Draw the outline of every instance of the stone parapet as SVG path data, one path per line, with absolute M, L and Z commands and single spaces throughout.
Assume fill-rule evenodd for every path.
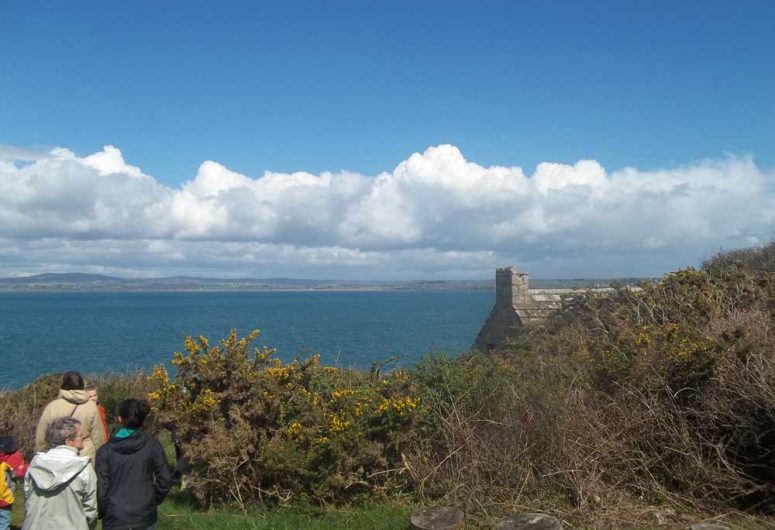
M 527 273 L 518 271 L 514 266 L 496 269 L 496 301 L 486 321 L 473 344 L 472 349 L 482 351 L 491 351 L 504 345 L 508 340 L 516 338 L 523 327 L 542 323 L 553 313 L 563 308 L 567 301 L 583 290 L 573 289 L 529 289 L 529 278 Z

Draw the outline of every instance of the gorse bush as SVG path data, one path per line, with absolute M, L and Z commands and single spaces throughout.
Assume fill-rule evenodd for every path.
M 185 339 L 185 352 L 176 352 L 171 363 L 178 369 L 171 380 L 164 366 L 157 366 L 150 378 L 155 388 L 149 395 L 160 420 L 173 427 L 191 469 L 190 481 L 192 493 L 203 503 L 235 502 L 242 506 L 249 501 L 284 503 L 302 499 L 323 503 L 338 502 L 400 490 L 404 484 L 402 450 L 422 412 L 421 403 L 406 372 L 398 371 L 384 376 L 377 371 L 367 373 L 320 366 L 317 356 L 285 363 L 275 357 L 273 349 L 252 347 L 258 330 L 241 339 L 233 332 L 214 347 L 204 337 Z

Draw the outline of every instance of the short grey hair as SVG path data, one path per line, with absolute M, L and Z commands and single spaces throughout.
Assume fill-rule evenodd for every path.
M 75 439 L 78 429 L 81 425 L 81 422 L 71 417 L 60 417 L 51 422 L 46 428 L 45 437 L 46 444 L 50 448 L 65 444 L 66 441 Z

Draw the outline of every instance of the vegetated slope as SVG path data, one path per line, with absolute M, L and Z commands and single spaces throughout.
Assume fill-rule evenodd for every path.
M 550 507 L 566 501 L 589 513 L 642 503 L 671 503 L 679 508 L 711 510 L 743 509 L 769 513 L 775 509 L 775 341 L 772 334 L 775 311 L 775 243 L 764 247 L 723 253 L 705 262 L 700 270 L 685 269 L 667 275 L 657 283 L 644 283 L 639 291 L 620 287 L 608 296 L 584 295 L 541 328 L 530 330 L 498 355 L 474 355 L 455 361 L 431 359 L 415 369 L 415 376 L 434 417 L 409 459 L 423 491 L 490 512 L 505 504 L 545 503 Z

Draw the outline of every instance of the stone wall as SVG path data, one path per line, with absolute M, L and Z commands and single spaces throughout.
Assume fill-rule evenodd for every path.
M 563 304 L 578 290 L 570 289 L 529 289 L 529 279 L 527 273 L 517 271 L 514 266 L 496 269 L 496 302 L 471 349 L 487 352 L 498 349 L 511 339 L 517 337 L 523 327 L 540 324 L 553 312 L 563 307 Z

